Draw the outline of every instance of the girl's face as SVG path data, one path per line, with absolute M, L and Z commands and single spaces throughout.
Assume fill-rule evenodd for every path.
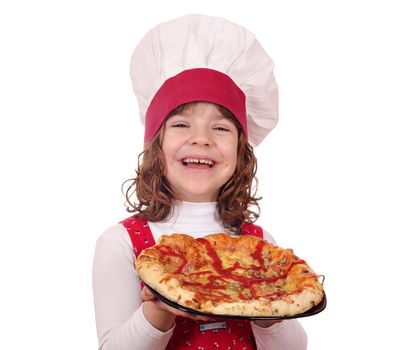
M 235 171 L 237 160 L 238 131 L 233 121 L 224 116 L 214 104 L 203 102 L 196 102 L 189 105 L 180 112 L 167 119 L 165 123 L 165 129 L 162 144 L 162 148 L 165 158 L 165 175 L 174 191 L 180 200 L 192 202 L 207 202 L 216 201 L 219 189 L 228 181 Z

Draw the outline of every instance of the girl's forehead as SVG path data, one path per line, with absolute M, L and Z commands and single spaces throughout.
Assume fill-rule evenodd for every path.
M 174 115 L 181 115 L 185 116 L 196 115 L 203 115 L 205 114 L 211 116 L 216 119 L 233 119 L 234 117 L 229 111 L 218 105 L 210 102 L 204 102 L 200 101 L 198 102 L 194 102 L 188 103 L 177 108 L 173 114 Z

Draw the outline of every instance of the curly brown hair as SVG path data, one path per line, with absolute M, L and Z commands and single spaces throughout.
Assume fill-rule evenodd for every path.
M 179 199 L 164 175 L 164 167 L 165 161 L 162 149 L 162 143 L 164 132 L 164 122 L 160 130 L 152 140 L 138 156 L 138 166 L 135 177 L 125 181 L 122 186 L 123 193 L 126 198 L 126 210 L 131 213 L 140 213 L 149 221 L 155 222 L 165 220 L 173 209 L 173 202 Z M 253 223 L 258 219 L 260 210 L 258 202 L 261 198 L 256 196 L 258 182 L 256 177 L 257 163 L 252 147 L 248 142 L 239 123 L 229 110 L 221 106 L 216 105 L 222 114 L 234 122 L 238 130 L 237 164 L 234 174 L 220 189 L 217 200 L 217 207 L 219 216 L 225 228 L 234 233 L 239 233 L 241 226 L 245 223 Z M 171 112 L 168 117 L 173 116 L 196 102 L 183 104 Z M 128 183 L 128 188 L 124 189 Z M 254 206 L 256 211 L 252 210 Z

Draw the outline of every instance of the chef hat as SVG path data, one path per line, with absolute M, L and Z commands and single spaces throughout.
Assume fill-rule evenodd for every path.
M 145 127 L 144 143 L 151 141 L 170 112 L 182 104 L 197 101 L 206 101 L 221 105 L 228 109 L 238 120 L 251 145 L 257 146 L 275 126 L 278 118 L 278 99 L 277 86 L 273 73 L 274 63 L 256 39 L 254 35 L 244 28 L 224 19 L 200 15 L 187 15 L 159 25 L 147 33 L 133 52 L 130 69 L 133 89 L 138 101 L 141 120 Z

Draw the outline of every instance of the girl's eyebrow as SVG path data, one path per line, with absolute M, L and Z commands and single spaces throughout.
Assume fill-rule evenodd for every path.
M 215 118 L 221 120 L 225 119 L 226 120 L 230 120 L 230 118 L 226 116 L 221 113 L 217 113 L 219 114 L 215 115 Z
M 181 117 L 190 118 L 190 115 L 188 113 L 184 113 L 184 111 L 177 113 L 172 115 L 167 118 L 168 119 L 176 117 Z M 218 113 L 213 116 L 213 117 L 218 120 L 231 120 L 230 118 L 226 116 L 221 113 Z

